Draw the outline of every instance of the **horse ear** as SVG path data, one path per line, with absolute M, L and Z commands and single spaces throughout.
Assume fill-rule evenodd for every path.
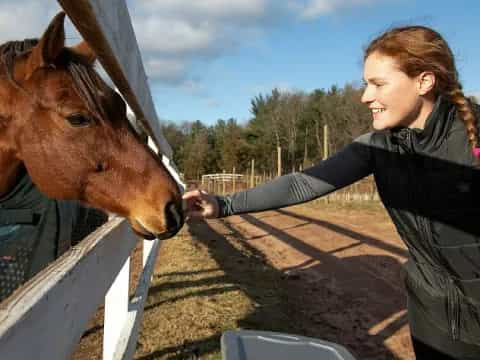
M 37 68 L 46 66 L 55 63 L 55 61 L 59 56 L 65 45 L 65 35 L 64 26 L 65 12 L 59 12 L 52 20 L 43 35 L 40 39 L 37 45 L 33 48 L 28 61 L 31 75 Z
M 97 59 L 97 55 L 95 53 L 86 41 L 82 41 L 69 49 L 74 52 L 74 53 L 82 58 L 88 64 L 92 65 L 95 61 Z

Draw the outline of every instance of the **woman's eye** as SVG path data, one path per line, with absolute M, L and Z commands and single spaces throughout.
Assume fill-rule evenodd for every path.
M 91 122 L 91 120 L 89 118 L 82 114 L 74 114 L 67 116 L 67 119 L 70 124 L 71 125 L 75 127 L 81 127 L 88 126 Z

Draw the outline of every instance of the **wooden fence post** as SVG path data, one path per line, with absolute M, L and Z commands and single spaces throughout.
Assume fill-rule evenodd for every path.
M 323 152 L 324 154 L 323 158 L 324 160 L 328 158 L 329 154 L 329 149 L 328 144 L 329 146 L 328 135 L 329 137 L 328 130 L 328 125 L 324 125 L 324 135 L 323 139 L 324 141 L 323 148 L 324 146 Z
M 226 180 L 225 175 L 226 173 L 225 168 L 222 173 L 222 195 L 225 195 L 226 191 L 226 186 L 225 188 L 226 184 Z
M 121 335 L 123 324 L 127 316 L 129 302 L 128 298 L 129 286 L 130 262 L 130 256 L 125 262 L 116 278 L 110 287 L 105 297 L 104 316 L 104 331 L 110 335 L 104 338 L 103 349 L 103 359 L 113 359 L 116 348 Z
M 277 148 L 277 176 L 281 176 L 282 172 L 282 163 L 281 152 L 281 148 L 279 145 Z
M 324 125 L 323 130 L 324 128 L 323 141 L 324 139 L 323 146 L 323 160 L 327 159 L 329 155 L 329 151 L 328 144 L 329 144 L 328 139 L 328 125 Z M 326 203 L 330 203 L 328 194 L 325 198 Z
M 250 187 L 255 187 L 255 159 L 252 159 L 251 162 L 251 174 L 250 183 Z
M 233 167 L 233 187 L 232 192 L 235 192 L 236 190 L 236 169 L 237 168 Z

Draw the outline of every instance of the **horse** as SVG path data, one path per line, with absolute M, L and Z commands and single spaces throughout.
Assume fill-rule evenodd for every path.
M 8 219 L 7 224 L 21 223 L 26 209 L 2 205 L 1 199 L 5 199 L 18 185 L 26 175 L 42 195 L 59 203 L 72 200 L 127 218 L 134 232 L 146 239 L 173 237 L 183 225 L 181 189 L 155 153 L 144 143 L 128 121 L 125 102 L 119 94 L 107 85 L 94 69 L 95 54 L 84 40 L 72 47 L 66 47 L 64 25 L 65 13 L 60 12 L 52 20 L 40 38 L 6 42 L 0 48 L 0 211 L 11 210 L 14 216 Z

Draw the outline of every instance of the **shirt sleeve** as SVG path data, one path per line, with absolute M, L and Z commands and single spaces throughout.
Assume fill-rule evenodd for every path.
M 238 214 L 276 209 L 306 202 L 325 195 L 349 185 L 373 173 L 373 163 L 370 146 L 371 133 L 363 135 L 329 158 L 301 172 L 297 172 L 278 177 L 271 181 L 251 189 L 224 196 L 217 196 L 220 209 L 220 217 Z

